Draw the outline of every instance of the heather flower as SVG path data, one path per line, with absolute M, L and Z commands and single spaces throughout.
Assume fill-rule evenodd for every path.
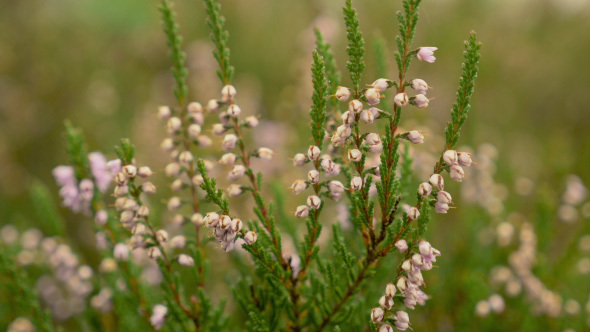
M 398 106 L 402 107 L 408 104 L 409 100 L 408 96 L 406 93 L 402 92 L 395 95 L 397 96 L 394 97 L 394 101 Z
M 335 96 L 339 101 L 343 102 L 347 101 L 351 94 L 349 89 L 345 87 L 341 86 L 338 86 L 336 92 Z
M 150 318 L 150 323 L 156 330 L 160 330 L 164 324 L 166 320 L 165 318 L 168 312 L 168 308 L 166 306 L 159 304 L 158 304 L 154 306 L 151 317 Z
M 443 156 L 443 160 L 449 165 L 457 165 L 458 161 L 458 156 L 457 151 L 453 150 L 448 150 L 444 152 Z
M 414 79 L 410 82 L 412 83 L 412 88 L 418 92 L 420 94 L 421 94 L 425 95 L 430 87 L 428 85 L 424 80 L 420 79 Z
M 319 209 L 319 208 L 321 204 L 321 199 L 316 195 L 312 195 L 307 198 L 307 205 L 312 209 Z
M 361 161 L 362 155 L 361 151 L 357 149 L 350 149 L 352 150 L 348 150 L 348 154 L 347 154 L 350 161 L 357 162 Z
M 95 180 L 97 187 L 100 192 L 105 192 L 108 188 L 110 184 L 112 179 L 112 175 L 107 165 L 107 161 L 103 154 L 99 152 L 93 152 L 88 155 L 89 162 L 89 166 L 92 174 Z
M 378 323 L 382 321 L 384 317 L 384 312 L 382 308 L 376 307 L 378 308 L 373 308 L 371 311 L 371 318 L 374 323 Z
M 367 100 L 368 105 L 374 105 L 379 104 L 380 100 L 380 94 L 378 90 L 374 88 L 370 88 L 366 90 L 364 95 Z
M 371 124 L 373 123 L 375 118 L 372 112 L 369 111 L 371 110 L 362 110 L 360 118 L 364 123 Z
M 203 108 L 201 104 L 198 102 L 192 102 L 187 105 L 187 110 L 189 114 L 203 113 Z
M 456 165 L 452 165 L 449 172 L 451 179 L 452 179 L 458 182 L 463 182 L 461 181 L 465 178 L 465 174 L 461 166 Z
M 407 244 L 406 240 L 402 239 L 400 240 L 399 240 L 395 243 L 395 247 L 399 250 L 400 253 L 402 253 L 406 252 L 408 248 L 408 244 Z
M 424 136 L 420 131 L 414 130 L 413 131 L 409 131 L 407 134 L 407 139 L 414 144 L 420 144 L 424 143 Z
M 416 53 L 416 57 L 421 61 L 425 61 L 430 63 L 434 63 L 436 59 L 435 55 L 434 57 L 434 53 L 438 48 L 436 47 L 420 47 Z
M 244 236 L 244 240 L 246 243 L 246 244 L 250 245 L 254 244 L 257 240 L 257 235 L 255 232 L 249 231 Z
M 184 254 L 180 254 L 178 257 L 178 263 L 183 266 L 193 266 L 194 264 L 194 260 L 191 256 Z
M 379 92 L 383 92 L 388 89 L 391 85 L 392 81 L 384 78 L 380 78 L 373 82 L 374 83 L 370 85 Z
M 422 183 L 421 183 L 418 189 L 418 193 L 423 197 L 429 197 L 432 191 L 432 186 L 430 183 L 426 182 Z
M 308 216 L 309 214 L 309 207 L 306 205 L 301 205 L 296 208 L 295 215 L 299 218 L 304 218 Z
M 298 153 L 294 156 L 293 161 L 293 165 L 297 167 L 300 167 L 306 164 L 307 160 L 307 158 L 304 154 L 300 153 Z
M 274 153 L 273 150 L 270 149 L 265 147 L 262 147 L 257 150 L 258 157 L 264 160 L 271 160 Z
M 435 188 L 439 190 L 444 190 L 444 181 L 443 177 L 439 174 L 434 174 L 430 177 L 429 181 L 432 185 Z
M 413 98 L 412 102 L 416 107 L 420 108 L 424 108 L 428 107 L 429 101 L 429 99 L 423 94 L 418 94 Z

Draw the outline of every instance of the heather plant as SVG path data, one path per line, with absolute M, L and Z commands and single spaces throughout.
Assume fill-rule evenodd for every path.
M 283 158 L 268 147 L 251 145 L 250 132 L 260 130 L 258 116 L 240 108 L 224 18 L 217 0 L 203 0 L 222 89 L 220 95 L 202 103 L 190 99 L 182 40 L 171 2 L 164 0 L 159 8 L 168 43 L 176 104 L 158 107 L 157 116 L 166 125 L 160 147 L 170 158 L 150 167 L 136 157 L 134 144 L 128 139 L 122 139 L 111 162 L 100 152 L 89 153 L 81 131 L 67 122 L 65 135 L 70 164 L 53 168 L 63 206 L 91 220 L 100 259 L 94 269 L 70 243 L 47 189 L 40 182 L 31 187 L 31 200 L 45 230 L 28 230 L 17 242 L 18 232 L 10 227 L 2 229 L 5 248 L 0 255 L 0 269 L 19 299 L 18 311 L 23 317 L 13 321 L 9 331 L 54 331 L 56 325 L 77 330 L 104 331 L 152 330 L 179 331 L 217 331 L 237 328 L 257 331 L 369 330 L 382 332 L 411 329 L 417 313 L 430 299 L 423 274 L 436 274 L 437 258 L 444 255 L 429 242 L 428 228 L 438 214 L 454 213 L 453 194 L 445 190 L 445 181 L 470 182 L 465 173 L 480 159 L 457 146 L 461 131 L 470 111 L 481 49 L 474 32 L 465 41 L 464 64 L 440 151 L 425 178 L 415 172 L 413 145 L 428 143 L 425 132 L 403 129 L 402 116 L 438 104 L 427 96 L 431 88 L 424 79 L 411 77 L 410 64 L 428 66 L 436 62 L 435 47 L 413 47 L 421 0 L 404 0 L 397 15 L 398 29 L 393 60 L 398 75 L 388 79 L 386 44 L 379 39 L 374 48 L 377 77 L 366 80 L 365 42 L 352 1 L 346 1 L 343 10 L 347 41 L 346 75 L 340 71 L 333 52 L 318 28 L 315 32 L 316 46 L 311 56 L 312 96 L 309 111 L 309 134 L 299 142 L 299 152 L 292 157 L 293 167 L 300 168 L 301 179 L 279 179 L 291 183 L 289 194 L 266 181 L 257 166 Z M 492 280 L 507 283 L 513 274 L 530 294 L 536 289 L 541 313 L 557 317 L 561 311 L 539 282 L 528 285 L 536 240 L 530 225 L 523 223 L 520 230 L 521 245 L 510 259 L 513 272 L 494 267 Z M 457 308 L 482 316 L 503 311 L 504 301 L 495 294 L 484 301 Z M 219 295 L 219 263 L 227 264 L 228 277 L 220 282 L 232 291 L 227 298 Z M 169 192 L 153 183 L 161 174 L 169 178 Z M 37 294 L 27 275 L 44 275 L 36 282 Z M 588 249 L 588 238 L 581 238 L 578 247 Z M 507 232 L 510 227 L 500 223 L 498 233 Z

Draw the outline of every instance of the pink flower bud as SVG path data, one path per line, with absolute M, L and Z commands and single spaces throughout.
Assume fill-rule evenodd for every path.
M 153 259 L 157 259 L 161 257 L 162 257 L 162 255 L 161 250 L 157 247 L 153 246 L 155 247 L 150 247 L 148 250 L 148 257 L 152 258 Z
M 227 111 L 227 114 L 233 118 L 238 118 L 241 113 L 241 109 L 237 104 L 233 104 L 231 105 L 230 105 Z
M 434 50 L 435 52 L 438 48 L 436 47 L 420 47 L 417 53 L 416 52 L 416 57 L 421 61 L 425 61 L 430 63 L 434 63 L 436 59 L 434 55 Z
M 342 114 L 341 118 L 343 122 L 345 125 L 349 125 L 354 123 L 356 122 L 354 113 L 350 111 L 346 111 L 346 112 Z
M 445 214 L 447 213 L 449 209 L 449 205 L 444 203 L 438 202 L 435 205 L 435 211 L 436 213 Z
M 219 214 L 214 212 L 210 212 L 209 214 L 208 212 L 203 220 L 206 227 L 211 228 L 216 227 L 218 224 L 221 218 Z
M 145 166 L 143 166 L 138 169 L 138 175 L 142 178 L 146 178 L 152 175 L 153 173 L 150 168 L 151 167 Z
M 382 321 L 384 317 L 384 312 L 382 308 L 376 307 L 378 308 L 373 308 L 371 311 L 371 318 L 374 323 L 378 323 Z
M 193 266 L 194 264 L 194 260 L 192 257 L 185 254 L 180 254 L 178 257 L 178 262 L 180 265 L 188 267 L 189 266 Z
M 430 177 L 429 181 L 432 185 L 435 188 L 439 190 L 444 190 L 444 181 L 443 177 L 439 174 L 434 174 Z
M 349 108 L 348 110 L 355 114 L 360 112 L 362 110 L 363 106 L 363 104 L 358 100 L 356 99 L 349 102 Z
M 356 176 L 351 179 L 351 188 L 354 190 L 359 190 L 362 188 L 363 184 L 363 180 L 360 176 Z
M 414 144 L 420 144 L 424 142 L 424 137 L 420 131 L 414 130 L 413 131 L 409 131 L 407 134 L 407 139 Z
M 187 109 L 188 113 L 192 115 L 194 114 L 201 113 L 203 112 L 203 108 L 201 104 L 197 102 L 192 102 L 188 104 Z
M 421 79 L 415 79 L 411 81 L 412 85 L 412 88 L 418 92 L 420 94 L 421 94 L 425 95 L 427 92 L 429 88 L 428 84 L 423 80 Z
M 374 122 L 374 115 L 368 110 L 362 110 L 360 118 L 364 123 L 371 124 Z
M 380 94 L 378 90 L 374 88 L 370 88 L 365 91 L 364 95 L 367 100 L 368 105 L 374 105 L 379 104 L 380 100 Z
M 429 99 L 423 94 L 419 94 L 415 96 L 413 100 L 413 104 L 418 108 L 424 108 L 428 107 L 429 101 Z
M 321 152 L 318 146 L 310 146 L 308 150 L 307 157 L 308 155 L 309 160 L 315 161 L 313 160 L 315 160 L 319 157 Z
M 362 154 L 360 150 L 356 149 L 350 149 L 352 150 L 348 150 L 348 157 L 350 161 L 356 162 L 360 162 L 362 158 Z
M 235 181 L 239 179 L 244 176 L 246 169 L 243 165 L 234 165 L 232 169 L 228 174 L 228 179 L 232 181 Z
M 167 125 L 168 131 L 169 134 L 173 134 L 177 132 L 181 129 L 182 125 L 182 121 L 177 117 L 170 117 L 172 118 L 168 119 Z
M 231 184 L 227 189 L 228 195 L 231 197 L 235 197 L 239 196 L 242 192 L 242 189 L 240 185 L 236 184 Z
M 392 81 L 384 78 L 379 78 L 381 79 L 377 79 L 371 86 L 379 92 L 382 92 L 389 88 Z
M 390 325 L 386 324 L 385 324 L 380 327 L 379 332 L 392 332 L 394 331 L 392 327 Z
M 198 138 L 201 133 L 201 126 L 198 124 L 191 124 L 190 126 L 189 124 L 188 131 L 189 137 L 194 140 Z
M 258 118 L 255 116 L 247 116 L 245 120 L 246 125 L 250 128 L 253 128 L 258 126 L 259 122 Z
M 257 234 L 254 232 L 250 231 L 246 233 L 244 237 L 244 242 L 245 240 L 246 244 L 250 245 L 254 244 L 257 240 Z
M 471 158 L 471 154 L 466 152 L 459 152 L 458 155 L 458 163 L 460 166 L 469 167 L 473 162 Z
M 168 202 L 167 205 L 169 211 L 173 211 L 179 209 L 182 204 L 182 202 L 180 198 L 178 197 L 171 197 Z
M 158 109 L 158 114 L 157 112 L 158 119 L 162 120 L 166 120 L 170 118 L 171 114 L 171 109 L 167 106 L 159 106 Z
M 203 225 L 204 223 L 204 218 L 202 214 L 200 213 L 194 213 L 191 217 L 191 221 L 194 225 L 199 226 Z
M 175 145 L 174 141 L 170 138 L 167 138 L 163 140 L 160 145 L 161 149 L 167 152 L 171 152 L 175 147 Z
M 319 183 L 320 177 L 320 173 L 316 170 L 310 170 L 308 173 L 308 181 L 313 184 L 315 184 Z
M 300 153 L 296 153 L 293 159 L 293 165 L 297 167 L 299 167 L 304 166 L 307 162 L 307 158 L 304 154 Z
M 123 174 L 128 178 L 134 178 L 137 174 L 137 170 L 136 166 L 132 165 L 125 165 L 127 166 L 123 166 L 122 171 L 123 169 Z
M 113 251 L 113 256 L 116 260 L 121 261 L 127 261 L 129 257 L 129 249 L 126 244 L 121 243 L 117 243 L 114 248 Z
M 387 296 L 391 298 L 393 298 L 395 295 L 397 290 L 394 284 L 390 283 L 386 285 L 385 294 Z
M 262 147 L 257 150 L 258 157 L 264 160 L 271 160 L 274 153 L 270 148 Z
M 298 194 L 304 191 L 307 187 L 307 182 L 303 180 L 296 180 L 292 185 L 290 188 L 296 194 Z
M 232 153 L 227 153 L 223 155 L 222 156 L 219 160 L 218 163 L 225 165 L 233 165 L 236 159 L 236 155 Z
M 409 326 L 409 315 L 404 311 L 397 311 L 393 318 L 394 318 L 395 322 L 395 325 L 398 330 L 406 330 Z
M 369 133 L 365 138 L 366 143 L 371 146 L 377 145 L 382 143 L 381 139 L 379 135 L 375 133 Z
M 182 249 L 185 247 L 186 243 L 186 239 L 184 236 L 180 235 L 173 237 L 170 241 L 170 247 L 176 249 Z
M 309 214 L 309 207 L 306 205 L 301 205 L 296 208 L 295 215 L 299 218 L 304 218 L 308 216 Z
M 409 100 L 408 96 L 406 93 L 402 92 L 397 94 L 396 95 L 394 98 L 394 102 L 400 107 L 402 107 L 408 104 Z
M 243 227 L 243 222 L 240 220 L 242 219 L 235 218 L 234 220 L 233 218 L 230 227 L 230 229 L 234 232 L 239 232 Z
M 177 163 L 170 163 L 165 166 L 165 174 L 170 177 L 175 177 L 179 175 L 181 168 L 179 164 Z
M 398 249 L 400 253 L 402 253 L 406 252 L 408 248 L 408 244 L 407 244 L 406 240 L 400 239 L 402 240 L 398 240 L 395 244 L 396 248 Z
M 235 148 L 237 140 L 238 140 L 237 136 L 233 134 L 226 134 L 222 142 L 222 146 L 225 151 L 229 151 Z
M 372 114 L 374 119 L 378 119 L 383 111 L 378 108 L 374 107 L 372 107 L 367 110 Z
M 432 191 L 432 187 L 429 183 L 425 182 L 419 185 L 418 192 L 422 197 L 429 197 Z
M 213 99 L 210 99 L 207 104 L 207 108 L 209 112 L 214 113 L 218 111 L 219 109 L 219 104 L 217 100 Z
M 461 181 L 465 178 L 465 174 L 464 171 L 461 166 L 455 165 L 453 166 L 451 166 L 450 171 L 449 171 L 451 179 L 452 179 L 458 182 L 463 182 Z
M 440 202 L 444 204 L 448 204 L 452 203 L 452 197 L 448 192 L 444 191 L 439 191 L 437 195 L 437 199 L 439 203 Z
M 448 150 L 444 152 L 443 156 L 443 160 L 449 165 L 457 165 L 458 161 L 458 156 L 457 151 L 453 150 Z
M 392 308 L 394 304 L 394 302 L 392 298 L 384 295 L 384 296 L 381 297 L 379 301 L 380 306 L 384 308 L 386 310 L 388 310 Z
M 349 98 L 351 94 L 350 90 L 347 88 L 342 86 L 338 86 L 335 95 L 338 101 L 344 102 L 349 99 Z
M 321 200 L 318 196 L 314 195 L 312 195 L 307 198 L 307 205 L 312 209 L 319 209 L 319 208 L 321 205 Z
M 142 192 L 148 194 L 148 195 L 152 195 L 156 193 L 156 187 L 150 182 L 144 182 L 141 187 Z
M 158 230 L 155 235 L 156 239 L 156 241 L 160 244 L 164 244 L 168 242 L 169 236 L 168 232 L 162 229 L 160 230 Z
M 236 96 L 237 92 L 234 86 L 232 85 L 226 85 L 221 89 L 222 101 L 226 102 L 232 99 Z
M 420 215 L 420 214 L 419 210 L 415 207 L 413 207 L 409 209 L 407 213 L 408 218 L 410 221 L 414 221 L 417 220 Z
M 182 151 L 179 156 L 179 161 L 183 166 L 188 167 L 190 164 L 194 159 L 194 158 L 191 152 L 189 151 Z

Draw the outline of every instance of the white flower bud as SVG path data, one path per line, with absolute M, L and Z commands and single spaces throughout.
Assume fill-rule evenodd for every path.
M 415 207 L 411 207 L 407 212 L 408 219 L 411 221 L 414 221 L 418 219 L 420 215 L 420 214 L 419 210 Z
M 127 199 L 126 199 L 124 204 L 123 205 L 123 210 L 130 211 L 135 211 L 137 208 L 137 203 L 134 199 L 130 198 L 129 198 Z
M 168 120 L 167 124 L 168 132 L 171 134 L 178 132 L 182 127 L 182 122 L 180 118 L 176 117 L 172 117 L 169 119 Z
M 373 308 L 371 311 L 371 318 L 374 323 L 378 323 L 382 321 L 384 317 L 384 312 L 382 308 L 378 307 L 377 308 Z
M 211 213 L 207 213 L 204 219 L 204 223 L 206 227 L 211 228 L 216 227 L 218 224 L 220 219 L 220 215 L 219 214 L 214 212 L 209 212 Z
M 296 217 L 300 218 L 304 218 L 308 216 L 309 214 L 309 207 L 306 205 L 301 205 L 297 207 L 295 213 Z
M 350 161 L 356 162 L 360 162 L 362 158 L 362 154 L 360 150 L 356 149 L 350 149 L 352 150 L 348 150 L 348 157 Z
M 236 155 L 233 153 L 227 153 L 223 155 L 222 156 L 218 161 L 220 164 L 227 165 L 233 165 L 236 159 Z
M 422 94 L 417 94 L 413 100 L 413 104 L 418 108 L 424 108 L 428 107 L 429 101 L 429 100 L 426 96 Z
M 229 151 L 235 148 L 236 143 L 238 139 L 235 134 L 226 134 L 222 142 L 222 146 L 225 151 Z
M 158 114 L 157 112 L 158 119 L 162 120 L 166 120 L 170 118 L 171 114 L 171 109 L 167 106 L 159 106 L 158 109 Z
M 244 240 L 246 243 L 246 244 L 250 245 L 254 244 L 257 240 L 257 235 L 255 232 L 249 231 L 244 236 Z
M 145 225 L 141 223 L 136 223 L 133 227 L 131 231 L 133 235 L 141 235 L 145 234 L 147 230 Z
M 362 110 L 360 118 L 364 123 L 371 124 L 373 123 L 375 118 L 374 117 L 373 113 L 368 110 Z
M 258 118 L 255 116 L 248 116 L 247 118 L 246 116 L 245 122 L 249 128 L 253 128 L 258 126 L 259 122 Z
M 471 158 L 471 154 L 466 152 L 459 152 L 458 155 L 458 163 L 460 166 L 469 167 L 473 162 Z
M 409 316 L 407 312 L 401 311 L 397 311 L 394 317 L 396 329 L 401 330 L 406 330 L 409 326 Z
M 228 115 L 227 111 L 222 111 L 224 112 L 220 112 L 218 116 L 219 122 L 224 125 L 230 125 L 231 121 L 231 117 Z
M 238 232 L 243 228 L 243 223 L 240 219 L 236 218 L 232 220 L 230 227 L 232 231 L 237 233 Z
M 343 122 L 343 124 L 348 125 L 355 123 L 356 121 L 354 113 L 350 111 L 345 111 L 341 116 L 341 118 Z
M 438 202 L 435 205 L 435 212 L 441 214 L 445 214 L 447 213 L 449 209 L 449 205 L 444 203 Z
M 271 160 L 273 156 L 274 152 L 270 148 L 262 147 L 258 149 L 257 152 L 259 158 L 265 160 Z
M 114 248 L 113 251 L 113 255 L 116 260 L 121 261 L 127 261 L 129 257 L 129 249 L 126 244 L 121 243 L 117 243 Z
M 120 222 L 124 224 L 128 224 L 132 222 L 135 216 L 135 213 L 132 211 L 123 211 L 120 216 Z
M 150 182 L 144 182 L 141 186 L 142 192 L 147 194 L 152 195 L 156 193 L 156 187 Z
M 143 178 L 146 178 L 152 175 L 153 173 L 149 167 L 147 166 L 143 166 L 139 168 L 137 172 L 138 175 Z
M 228 179 L 232 181 L 235 181 L 239 179 L 244 176 L 246 169 L 243 165 L 234 165 L 232 169 L 228 174 Z
M 226 133 L 227 130 L 223 123 L 217 123 L 212 126 L 212 134 L 215 136 L 221 136 Z
M 193 266 L 194 264 L 194 260 L 192 257 L 185 254 L 180 254 L 178 257 L 178 263 L 183 266 Z
M 167 152 L 170 152 L 174 149 L 175 145 L 174 141 L 170 138 L 167 138 L 163 140 L 160 145 L 161 149 Z
M 380 306 L 384 308 L 386 310 L 388 310 L 392 308 L 394 304 L 394 302 L 392 298 L 384 295 L 384 296 L 381 297 L 379 301 Z
M 177 163 L 171 163 L 165 166 L 165 174 L 170 177 L 175 177 L 179 175 L 181 169 L 179 164 Z
M 204 183 L 204 181 L 203 176 L 199 174 L 200 175 L 195 175 L 191 180 L 191 181 L 195 186 L 199 186 Z
M 426 94 L 429 87 L 427 83 L 424 80 L 420 79 L 415 79 L 411 81 L 412 85 L 412 88 L 418 92 L 420 94 Z
M 129 190 L 128 186 L 124 185 L 120 186 L 120 185 L 115 186 L 114 195 L 116 197 L 120 197 L 125 196 L 128 194 Z
M 386 285 L 385 293 L 387 297 L 393 298 L 395 295 L 397 290 L 394 284 L 390 283 Z
M 409 99 L 407 94 L 403 92 L 396 94 L 396 96 L 394 98 L 394 102 L 400 107 L 402 107 L 408 104 Z
M 234 104 L 230 105 L 227 111 L 228 115 L 232 117 L 233 118 L 238 118 L 241 113 L 241 109 L 237 104 Z
M 210 99 L 207 104 L 207 108 L 209 112 L 214 113 L 218 111 L 219 109 L 219 104 L 217 100 L 213 99 Z
M 348 110 L 356 114 L 360 112 L 362 110 L 363 106 L 362 102 L 360 102 L 360 101 L 356 99 L 349 102 L 349 108 Z
M 201 126 L 198 124 L 191 124 L 190 126 L 189 124 L 188 131 L 189 137 L 194 140 L 198 139 L 198 138 L 201 133 Z
M 149 216 L 150 211 L 148 207 L 144 205 L 141 205 L 137 211 L 137 217 L 140 218 L 144 218 L 148 216 Z
M 179 209 L 182 204 L 182 202 L 180 198 L 175 196 L 170 198 L 167 204 L 167 207 L 169 211 L 173 211 Z
M 379 135 L 375 133 L 369 133 L 365 138 L 366 143 L 371 146 L 377 145 L 382 143 L 381 139 Z
M 292 185 L 290 188 L 296 194 L 298 194 L 304 191 L 307 187 L 307 182 L 303 180 L 296 180 Z
M 168 242 L 169 236 L 168 232 L 162 229 L 156 232 L 156 241 L 161 244 L 164 244 Z
M 179 156 L 179 161 L 183 166 L 188 167 L 190 164 L 195 159 L 190 151 L 182 151 Z
M 182 249 L 185 247 L 186 243 L 186 239 L 184 236 L 180 235 L 173 237 L 170 241 L 170 246 L 175 249 Z
M 308 173 L 308 181 L 313 184 L 315 184 L 319 183 L 320 177 L 320 173 L 316 170 L 310 170 Z
M 344 102 L 348 100 L 351 94 L 350 90 L 347 88 L 342 86 L 338 86 L 335 95 L 338 101 Z
M 390 86 L 391 80 L 390 80 L 383 78 L 379 78 L 381 79 L 377 79 L 371 86 L 377 90 L 378 92 L 382 92 L 389 88 Z
M 409 131 L 407 134 L 407 139 L 414 144 L 420 144 L 424 142 L 424 137 L 420 131 L 414 130 L 413 131 Z
M 399 292 L 404 292 L 408 287 L 407 282 L 407 278 L 403 277 L 400 277 L 397 282 L 396 284 L 398 289 L 401 291 Z
M 478 302 L 477 303 L 475 309 L 476 314 L 481 317 L 485 317 L 490 314 L 491 308 L 489 304 L 488 301 L 482 300 Z
M 192 102 L 188 104 L 187 109 L 188 113 L 190 114 L 201 113 L 203 112 L 203 108 L 201 104 L 197 102 Z
M 461 166 L 456 165 L 452 165 L 454 166 L 451 166 L 450 171 L 449 171 L 451 179 L 452 179 L 458 182 L 462 182 L 465 177 L 465 175 L 464 171 Z
M 137 174 L 137 170 L 136 166 L 132 165 L 126 165 L 122 167 L 123 173 L 127 178 L 134 178 Z
M 124 173 L 120 172 L 117 172 L 114 177 L 114 181 L 115 181 L 117 185 L 124 185 L 128 182 L 128 178 L 126 177 Z
M 235 197 L 239 196 L 242 192 L 242 190 L 241 185 L 235 184 L 231 184 L 227 189 L 228 195 L 231 197 Z
M 105 210 L 99 210 L 98 212 L 97 210 L 95 217 L 95 221 L 99 226 L 103 226 L 107 223 L 108 219 L 108 212 Z
M 434 174 L 430 177 L 429 181 L 432 185 L 435 188 L 439 190 L 444 190 L 444 181 L 443 177 L 439 174 Z
M 457 165 L 458 161 L 458 156 L 457 151 L 453 150 L 448 150 L 443 153 L 443 161 L 449 165 Z
M 452 197 L 448 192 L 444 191 L 439 191 L 437 195 L 437 198 L 438 202 L 445 204 L 449 204 L 452 203 Z
M 368 105 L 374 105 L 379 104 L 380 100 L 380 94 L 378 90 L 374 88 L 370 88 L 365 91 L 364 95 L 367 100 Z
M 202 125 L 204 122 L 204 117 L 203 113 L 189 113 L 190 115 L 190 119 L 191 117 L 194 124 Z
M 201 213 L 194 213 L 191 217 L 191 221 L 194 225 L 199 226 L 203 225 L 204 223 L 204 219 Z
M 306 164 L 307 160 L 307 158 L 304 154 L 300 153 L 296 153 L 293 159 L 293 165 L 297 167 L 300 167 Z
M 382 325 L 379 329 L 379 332 L 392 332 L 394 331 L 392 327 L 390 325 L 386 324 Z
M 406 242 L 406 240 L 401 239 L 403 240 L 398 240 L 395 244 L 395 246 L 399 252 L 403 253 L 407 251 L 405 250 L 408 250 L 408 242 Z
M 154 246 L 148 249 L 148 257 L 152 258 L 157 260 L 157 259 L 162 257 L 162 255 L 161 251 L 158 247 Z
M 312 195 L 307 198 L 307 204 L 310 208 L 315 209 L 319 209 L 319 208 L 321 205 L 321 200 L 318 196 L 314 195 Z
M 321 151 L 320 151 L 319 147 L 315 146 L 310 146 L 308 150 L 307 157 L 308 155 L 309 160 L 315 161 L 320 155 Z
M 221 91 L 222 98 L 223 99 L 221 100 L 226 102 L 232 99 L 236 96 L 237 92 L 234 86 L 228 84 L 223 87 Z
M 418 193 L 423 197 L 429 197 L 432 191 L 432 185 L 427 182 L 423 182 L 425 183 L 421 183 L 418 189 Z
M 211 138 L 207 136 L 203 135 L 199 135 L 201 136 L 198 136 L 197 141 L 198 145 L 202 147 L 207 147 L 211 146 L 212 142 Z
M 360 176 L 356 176 L 351 179 L 351 183 L 350 184 L 352 189 L 355 190 L 359 190 L 362 188 L 363 184 L 363 180 Z
M 335 180 L 328 182 L 328 188 L 331 194 L 335 194 L 338 195 L 342 194 L 345 190 L 345 188 L 343 184 L 339 181 Z
M 367 110 L 373 115 L 374 119 L 378 119 L 380 117 L 382 110 L 379 110 L 381 109 L 374 107 L 372 107 Z

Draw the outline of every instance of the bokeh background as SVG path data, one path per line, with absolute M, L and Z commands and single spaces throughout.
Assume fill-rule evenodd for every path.
M 53 167 L 67 162 L 63 136 L 64 120 L 69 119 L 84 131 L 90 151 L 100 150 L 113 158 L 112 147 L 123 137 L 130 137 L 138 147 L 138 158 L 162 170 L 164 157 L 157 147 L 164 131 L 154 115 L 157 105 L 173 103 L 172 84 L 165 38 L 160 25 L 157 1 L 133 0 L 73 0 L 50 1 L 30 0 L 0 2 L 0 225 L 10 223 L 22 229 L 37 223 L 30 207 L 26 187 L 37 178 L 58 192 L 50 173 Z M 405 126 L 431 130 L 435 141 L 448 117 L 459 75 L 463 41 L 471 30 L 476 30 L 483 45 L 481 67 L 471 113 L 461 139 L 462 143 L 495 159 L 494 175 L 499 187 L 495 187 L 504 202 L 503 217 L 512 209 L 525 216 L 533 210 L 539 193 L 558 200 L 568 174 L 576 174 L 584 183 L 590 181 L 590 114 L 587 100 L 590 72 L 590 2 L 582 0 L 423 0 L 415 45 L 438 46 L 437 62 L 431 65 L 414 63 L 409 76 L 425 79 L 434 89 L 431 94 L 436 98 L 428 109 L 408 112 Z M 269 173 L 276 175 L 289 165 L 287 158 L 308 143 L 300 141 L 301 134 L 307 130 L 311 90 L 309 65 L 314 41 L 313 27 L 319 27 L 333 46 L 338 64 L 344 69 L 346 40 L 341 15 L 342 1 L 324 0 L 290 1 L 256 0 L 222 0 L 236 73 L 235 84 L 240 92 L 241 107 L 248 114 L 261 114 L 264 121 L 253 139 L 277 149 L 279 162 Z M 201 1 L 178 0 L 176 7 L 188 61 L 190 97 L 203 102 L 217 96 L 221 86 L 215 75 L 215 65 Z M 364 0 L 355 3 L 367 45 L 367 84 L 374 80 L 375 65 L 372 49 L 378 37 L 386 40 L 391 70 L 396 30 L 395 12 L 400 9 L 400 1 Z M 439 240 L 441 251 L 450 255 L 470 245 L 459 229 L 434 226 L 430 236 Z M 459 321 L 466 328 L 476 323 L 454 317 L 438 316 L 434 311 L 423 317 L 433 317 L 420 324 L 450 331 Z M 82 242 L 89 228 L 79 218 L 64 210 L 69 234 Z M 471 221 L 484 230 L 495 214 L 457 212 L 463 223 Z M 432 307 L 451 305 L 462 297 L 434 295 Z M 439 271 L 452 275 L 461 262 Z M 453 226 L 453 218 L 441 218 L 440 222 Z

